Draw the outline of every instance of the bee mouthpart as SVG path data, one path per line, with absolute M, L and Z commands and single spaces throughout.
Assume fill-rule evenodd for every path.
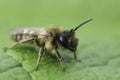
M 70 51 L 75 52 L 76 50 L 76 48 L 69 48 Z

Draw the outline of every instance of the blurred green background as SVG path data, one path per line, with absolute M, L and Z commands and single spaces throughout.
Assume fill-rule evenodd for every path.
M 14 28 L 17 27 L 24 27 L 28 26 L 33 27 L 33 26 L 38 27 L 45 26 L 51 24 L 56 24 L 64 26 L 65 29 L 69 29 L 75 27 L 85 20 L 93 17 L 93 21 L 90 22 L 82 27 L 76 32 L 76 36 L 80 39 L 80 43 L 78 47 L 78 54 L 83 62 L 79 64 L 79 63 L 74 62 L 76 63 L 73 64 L 77 66 L 72 68 L 68 67 L 68 72 L 72 72 L 70 74 L 68 73 L 61 73 L 59 68 L 57 72 L 53 70 L 52 74 L 53 73 L 52 75 L 45 74 L 43 70 L 43 72 L 33 72 L 30 70 L 28 70 L 29 74 L 31 75 L 33 80 L 37 80 L 41 79 L 45 80 L 81 80 L 99 80 L 109 80 L 107 79 L 114 80 L 120 80 L 120 68 L 118 68 L 120 61 L 119 57 L 120 53 L 119 47 L 120 43 L 120 1 L 118 0 L 0 0 L 0 52 L 5 55 L 7 53 L 3 53 L 2 50 L 3 47 L 11 45 L 13 43 L 10 39 L 10 35 L 8 33 L 9 30 Z M 6 80 L 9 79 L 1 76 L 6 76 L 6 74 L 4 75 L 2 71 L 2 70 L 4 66 L 9 66 L 9 64 L 7 65 L 7 64 L 3 62 L 4 63 L 0 63 L 0 79 L 2 80 L 2 79 Z M 27 70 L 26 67 L 30 66 L 29 59 L 28 60 L 29 65 L 22 63 L 25 70 Z M 25 78 L 14 77 L 16 78 L 10 78 L 11 80 L 15 79 L 14 80 L 18 79 L 18 80 L 23 79 Z M 9 52 L 8 53 L 12 54 L 13 58 L 16 52 Z M 3 59 L 3 55 L 2 57 L 1 55 L 0 60 L 3 61 L 7 58 Z M 56 79 L 56 77 L 52 77 L 55 75 L 60 79 Z M 106 66 L 99 67 L 102 65 L 106 64 Z M 46 72 L 52 71 L 52 70 L 48 69 L 48 71 L 45 71 Z M 37 57 L 36 53 L 33 56 Z M 29 80 L 29 77 L 24 80 Z M 97 66 L 95 67 L 91 67 L 95 65 Z M 12 68 L 8 67 L 8 70 Z M 46 76 L 47 76 L 45 79 L 42 79 Z M 11 75 L 7 74 L 8 77 Z M 103 71 L 98 71 L 101 69 Z M 76 70 L 79 71 L 80 72 L 76 72 Z M 93 73 L 93 70 L 95 74 L 91 74 Z M 69 77 L 73 75 L 74 77 Z M 77 69 L 75 70 L 74 70 L 75 67 Z M 24 55 L 26 54 L 22 54 L 20 55 Z M 114 65 L 114 67 L 112 66 L 110 65 Z M 31 54 L 32 55 L 27 55 L 29 56 L 33 55 Z M 16 57 L 17 53 L 15 56 Z M 12 62 L 7 62 L 10 63 Z

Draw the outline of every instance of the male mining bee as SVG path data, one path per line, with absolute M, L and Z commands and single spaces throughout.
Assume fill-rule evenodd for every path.
M 46 50 L 51 51 L 51 53 L 54 53 L 58 59 L 62 68 L 62 70 L 64 70 L 63 59 L 59 53 L 58 49 L 61 47 L 65 49 L 67 49 L 74 53 L 74 59 L 77 60 L 78 60 L 76 54 L 77 47 L 78 43 L 78 39 L 75 36 L 75 31 L 83 25 L 91 21 L 93 19 L 89 19 L 85 21 L 73 29 L 69 30 L 64 30 L 59 27 L 61 26 L 57 26 L 53 25 L 48 28 L 17 28 L 11 31 L 12 38 L 16 43 L 14 44 L 10 47 L 5 48 L 6 50 L 9 49 L 16 47 L 17 45 L 26 44 L 24 43 L 29 43 L 33 42 L 40 48 L 39 51 L 36 67 L 36 70 L 38 70 L 39 65 L 41 61 L 41 59 L 43 55 Z

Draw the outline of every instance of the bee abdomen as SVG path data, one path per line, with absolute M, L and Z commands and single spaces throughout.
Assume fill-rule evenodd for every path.
M 22 40 L 31 38 L 32 36 L 21 34 L 13 34 L 12 36 L 12 40 L 16 42 L 18 42 Z

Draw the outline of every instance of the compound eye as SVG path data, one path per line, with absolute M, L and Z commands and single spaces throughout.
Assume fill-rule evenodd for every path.
M 67 36 L 63 35 L 61 36 L 60 37 L 60 41 L 63 42 L 67 42 Z
M 60 41 L 64 41 L 64 37 L 62 35 L 60 38 Z

